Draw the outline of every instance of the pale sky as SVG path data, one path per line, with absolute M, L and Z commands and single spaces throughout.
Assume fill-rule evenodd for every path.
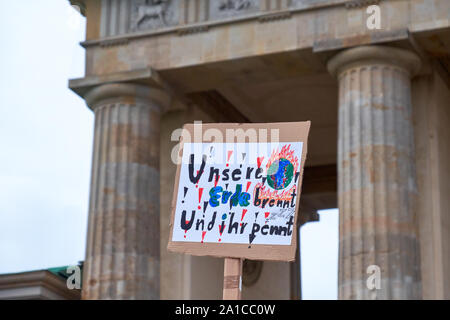
M 78 45 L 84 36 L 84 18 L 76 24 L 77 12 L 71 8 L 68 1 L 60 0 L 18 1 L 0 0 L 0 38 L 2 43 L 0 53 L 0 144 L 1 148 L 0 169 L 0 274 L 72 264 L 84 259 L 93 127 L 93 116 L 82 100 L 67 88 L 67 79 L 82 76 L 84 68 L 84 49 Z
M 320 222 L 313 222 L 305 224 L 301 229 L 300 237 L 302 298 L 306 300 L 309 299 L 337 299 L 338 243 L 338 209 L 333 209 L 329 210 L 319 210 Z
M 15 1 L 0 0 L 0 38 L 2 45 L 0 52 L 0 222 L 0 273 L 12 273 L 75 264 L 84 259 L 93 132 L 93 115 L 82 99 L 67 88 L 68 79 L 82 77 L 84 73 L 84 50 L 78 43 L 84 39 L 86 21 L 64 0 Z M 321 222 L 307 224 L 301 231 L 302 269 L 302 287 L 304 299 L 337 299 L 337 271 L 338 219 L 337 210 L 321 212 Z

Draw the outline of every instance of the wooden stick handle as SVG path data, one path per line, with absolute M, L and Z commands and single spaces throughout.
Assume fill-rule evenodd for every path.
M 243 260 L 239 258 L 225 258 L 224 267 L 224 277 L 223 296 L 223 300 L 241 300 L 242 276 L 242 270 Z

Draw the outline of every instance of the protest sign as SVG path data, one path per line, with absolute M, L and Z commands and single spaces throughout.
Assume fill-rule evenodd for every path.
M 307 139 L 311 122 L 293 122 L 289 123 L 243 124 L 202 124 L 202 133 L 195 132 L 195 125 L 189 124 L 184 126 L 185 134 L 180 142 L 181 161 L 178 165 L 175 182 L 168 250 L 195 255 L 261 260 L 291 261 L 295 259 L 297 240 L 296 226 L 303 172 L 307 150 Z

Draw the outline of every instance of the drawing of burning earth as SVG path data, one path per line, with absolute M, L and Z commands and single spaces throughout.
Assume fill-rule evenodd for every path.
M 294 150 L 290 150 L 291 144 L 282 147 L 281 151 L 275 150 L 272 154 L 266 166 L 267 170 L 267 181 L 270 187 L 276 190 L 284 189 L 289 186 L 293 178 L 294 174 L 298 168 L 298 160 L 296 156 L 294 156 Z

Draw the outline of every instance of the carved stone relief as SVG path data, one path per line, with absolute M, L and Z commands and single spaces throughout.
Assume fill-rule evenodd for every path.
M 235 10 L 239 11 L 240 10 L 244 10 L 250 8 L 251 4 L 251 1 L 249 0 L 221 0 L 219 7 L 219 10 L 223 11 L 226 10 Z
M 230 17 L 257 12 L 259 11 L 260 4 L 260 0 L 222 0 L 218 1 L 210 1 L 210 15 L 211 19 L 217 19 Z
M 342 3 L 343 0 L 270 0 L 264 2 L 260 0 L 120 0 L 123 1 L 130 1 L 129 12 L 127 9 L 127 14 L 129 18 L 127 22 L 128 26 L 126 31 L 133 32 L 161 29 L 172 26 L 189 24 L 199 22 L 238 18 L 242 16 L 254 14 L 259 12 L 272 11 L 300 8 L 304 8 L 323 3 Z M 192 14 L 196 17 L 203 17 L 203 19 L 192 18 Z M 361 0 L 348 0 L 352 2 Z M 262 22 L 267 21 L 263 17 Z M 115 35 L 107 33 L 104 35 Z
M 176 0 L 132 0 L 130 27 L 131 31 L 139 31 L 156 29 L 174 25 L 178 23 L 177 19 Z

